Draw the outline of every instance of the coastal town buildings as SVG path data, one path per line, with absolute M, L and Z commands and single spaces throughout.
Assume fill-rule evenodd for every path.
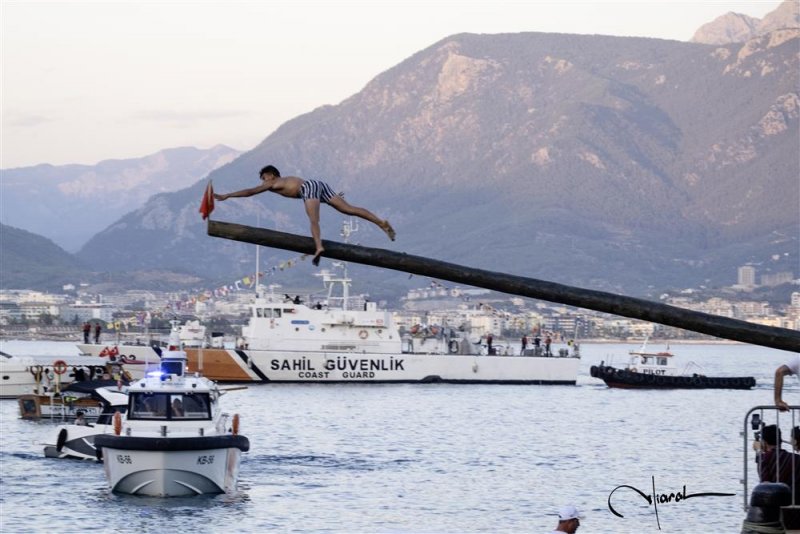
M 559 340 L 582 339 L 702 338 L 702 335 L 648 322 L 473 288 L 448 287 L 438 281 L 431 281 L 429 287 L 410 290 L 394 309 L 395 319 L 402 328 L 438 326 L 468 331 L 478 336 L 494 335 L 511 337 L 537 333 L 550 335 Z M 228 323 L 231 329 L 240 328 L 248 305 L 253 297 L 253 289 L 244 287 L 225 291 L 169 292 L 134 290 L 112 295 L 88 294 L 87 288 L 62 294 L 53 294 L 29 290 L 0 290 L 0 335 L 23 331 L 26 325 L 76 327 L 86 321 L 101 322 L 108 333 L 134 332 L 149 328 L 168 326 L 170 320 L 198 319 L 202 321 Z M 659 300 L 668 305 L 769 326 L 800 330 L 800 281 L 791 278 L 792 273 L 775 273 L 761 276 L 762 287 L 780 280 L 785 288 L 795 288 L 785 301 L 755 299 L 757 270 L 751 265 L 739 267 L 736 284 L 707 296 L 700 290 L 688 289 L 673 294 L 663 293 Z M 274 290 L 294 299 L 304 291 L 270 286 Z M 325 304 L 318 291 L 313 298 L 315 304 Z M 392 309 L 383 301 L 379 307 Z

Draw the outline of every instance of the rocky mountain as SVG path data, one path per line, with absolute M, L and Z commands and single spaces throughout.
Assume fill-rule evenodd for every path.
M 235 159 L 241 153 L 222 144 L 209 149 L 203 150 L 191 147 L 167 149 L 142 158 L 103 161 L 95 165 L 67 165 L 61 166 L 41 165 L 3 170 L 2 191 L 2 222 L 20 228 L 45 236 L 69 251 L 75 252 L 92 236 L 127 213 L 144 205 L 152 194 L 178 190 L 196 182 L 213 170 Z
M 737 13 L 729 12 L 702 26 L 697 31 L 690 42 L 718 45 L 734 43 L 742 43 L 773 31 L 790 28 L 800 28 L 800 3 L 796 0 L 784 0 L 777 9 L 767 14 L 762 20 Z
M 493 35 L 460 34 L 444 39 L 376 77 L 362 91 L 338 105 L 322 107 L 285 123 L 255 148 L 209 175 L 219 193 L 256 185 L 258 169 L 271 162 L 284 173 L 327 180 L 350 201 L 390 219 L 399 233 L 397 243 L 389 243 L 381 231 L 363 222 L 357 241 L 462 264 L 587 287 L 641 295 L 661 288 L 733 284 L 737 265 L 772 257 L 771 269 L 798 271 L 799 121 L 797 30 L 777 30 L 742 44 L 711 45 L 639 38 L 528 33 Z M 197 212 L 204 180 L 178 192 L 159 194 L 91 239 L 79 252 L 80 259 L 102 270 L 173 268 L 223 280 L 253 271 L 254 247 L 209 237 Z M 218 203 L 212 218 L 308 235 L 308 223 L 301 203 L 272 194 Z M 359 267 L 352 270 L 375 297 L 421 284 L 404 274 Z M 342 215 L 323 206 L 323 239 L 337 239 Z M 309 282 L 310 262 L 280 273 L 280 283 Z M 268 267 L 291 255 L 272 250 L 261 253 Z

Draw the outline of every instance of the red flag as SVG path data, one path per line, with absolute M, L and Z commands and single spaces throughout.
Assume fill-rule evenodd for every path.
M 212 183 L 213 182 L 209 181 L 204 193 L 199 210 L 202 215 L 203 221 L 211 216 L 210 215 L 214 209 L 214 196 Z

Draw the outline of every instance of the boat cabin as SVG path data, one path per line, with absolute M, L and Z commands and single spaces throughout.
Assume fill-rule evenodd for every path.
M 659 375 L 673 375 L 677 374 L 677 369 L 672 361 L 673 355 L 668 352 L 651 353 L 631 351 L 628 366 L 628 371 L 646 374 Z

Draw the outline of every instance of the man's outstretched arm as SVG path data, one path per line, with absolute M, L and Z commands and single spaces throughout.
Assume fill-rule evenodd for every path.
M 217 200 L 223 201 L 228 198 L 235 197 L 249 197 L 260 193 L 266 191 L 270 189 L 270 184 L 262 184 L 255 187 L 242 190 L 230 193 L 224 194 L 219 194 L 215 193 L 213 197 Z

